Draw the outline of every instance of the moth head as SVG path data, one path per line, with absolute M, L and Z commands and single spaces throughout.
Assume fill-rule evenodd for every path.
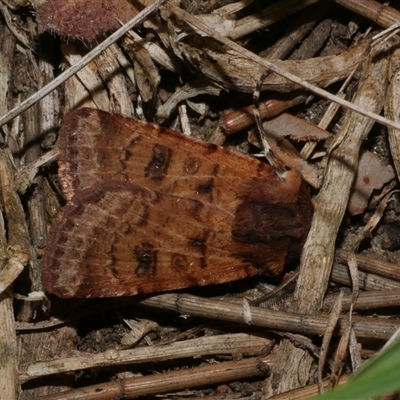
M 235 211 L 235 215 L 232 230 L 232 237 L 235 244 L 234 254 L 256 265 L 274 275 L 281 273 L 286 265 L 298 259 L 310 228 L 313 211 L 313 207 L 308 189 L 297 173 L 293 171 L 286 171 L 281 177 L 277 174 L 264 180 L 254 180 L 244 183 L 240 189 L 238 196 L 239 201 Z

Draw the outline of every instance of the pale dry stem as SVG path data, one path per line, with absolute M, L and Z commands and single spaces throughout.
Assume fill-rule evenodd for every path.
M 319 391 L 322 392 L 324 391 L 323 380 L 323 372 L 326 360 L 328 355 L 329 347 L 330 342 L 333 336 L 333 333 L 342 311 L 342 305 L 343 293 L 342 290 L 336 298 L 335 302 L 329 314 L 329 319 L 324 333 L 319 355 L 318 364 L 318 377 Z
M 386 306 L 389 304 L 393 307 L 400 307 L 400 289 L 391 289 L 389 290 L 369 290 L 366 292 L 361 292 L 358 297 L 356 302 L 353 307 L 353 310 L 357 310 L 388 307 Z M 333 305 L 336 299 L 336 295 L 328 295 L 325 299 L 322 309 L 324 312 L 328 312 Z M 353 296 L 351 294 L 343 296 L 342 309 L 347 311 L 353 303 Z
M 0 331 L 0 391 L 2 398 L 12 400 L 17 399 L 18 376 L 17 369 L 18 362 L 17 357 L 17 342 L 15 328 L 12 291 L 8 290 L 0 294 L 0 312 L 2 324 Z
M 118 398 L 134 398 L 142 396 L 155 395 L 177 391 L 184 390 L 188 388 L 201 387 L 248 378 L 266 376 L 270 362 L 268 357 L 261 360 L 258 358 L 248 358 L 238 361 L 231 361 L 214 364 L 206 365 L 189 369 L 181 369 L 153 375 L 139 377 L 129 378 L 122 377 L 116 381 L 93 385 L 78 389 L 63 392 L 59 394 L 45 396 L 40 399 L 47 400 L 110 400 Z
M 115 349 L 115 357 L 107 357 L 107 352 L 95 354 L 82 354 L 75 356 L 44 362 L 38 362 L 20 367 L 19 380 L 22 382 L 32 379 L 49 375 L 93 368 L 108 367 L 119 365 L 132 364 L 157 363 L 176 359 L 206 357 L 218 354 L 241 354 L 256 355 L 260 353 L 264 347 L 268 345 L 270 340 L 261 337 L 240 333 L 199 338 L 165 345 L 158 345 L 147 347 L 141 347 L 125 350 L 121 350 Z
M 302 400 L 311 398 L 318 394 L 318 384 L 312 384 L 301 388 L 292 390 L 288 392 L 277 395 L 273 397 L 273 400 Z M 349 379 L 349 375 L 342 375 L 337 384 L 341 385 L 343 384 Z M 323 382 L 324 390 L 329 390 L 330 386 L 330 382 L 326 380 Z
M 368 272 L 382 276 L 387 278 L 391 281 L 400 281 L 400 270 L 399 265 L 391 263 L 381 260 L 367 256 L 360 255 L 356 255 L 358 265 L 359 269 L 363 271 Z M 335 259 L 339 262 L 346 263 L 348 258 L 348 252 L 344 250 L 338 249 L 335 255 Z
M 396 290 L 400 288 L 400 283 L 393 280 L 381 277 L 381 276 L 370 273 L 366 273 L 358 270 L 358 280 L 360 284 L 360 288 L 363 290 L 381 290 L 396 289 Z M 335 263 L 330 277 L 331 281 L 337 283 L 341 285 L 350 286 L 352 285 L 352 280 L 349 272 L 349 268 L 344 265 Z
M 281 331 L 285 331 L 307 335 L 323 335 L 328 320 L 328 316 L 318 315 L 308 315 L 297 313 L 273 310 L 250 306 L 251 324 L 248 323 L 248 318 L 244 316 L 243 304 L 241 298 L 239 302 L 234 302 L 234 298 L 228 301 L 202 298 L 197 296 L 182 294 L 162 294 L 140 301 L 140 304 L 152 308 L 174 311 L 180 314 L 203 317 L 263 328 Z M 378 320 L 367 318 L 355 317 L 353 321 L 358 338 L 370 338 L 373 336 L 377 339 L 388 339 L 400 324 L 398 321 Z M 341 335 L 349 324 L 347 318 L 340 318 L 337 331 L 334 334 Z
M 388 28 L 398 22 L 400 18 L 400 12 L 397 10 L 391 7 L 374 0 L 335 0 L 336 3 L 365 17 L 375 22 L 379 25 L 385 28 Z

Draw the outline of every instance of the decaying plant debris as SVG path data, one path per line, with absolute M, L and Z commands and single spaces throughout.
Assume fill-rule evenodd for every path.
M 161 398 L 259 399 L 264 398 L 306 398 L 347 379 L 363 360 L 378 351 L 400 326 L 396 310 L 400 296 L 399 252 L 400 214 L 398 187 L 399 161 L 399 37 L 396 32 L 374 39 L 377 34 L 400 18 L 400 1 L 393 2 L 390 7 L 376 1 L 277 0 L 265 9 L 262 1 L 165 2 L 128 34 L 106 46 L 98 57 L 86 64 L 87 54 L 111 36 L 114 24 L 86 38 L 81 26 L 74 37 L 74 22 L 58 31 L 56 19 L 42 18 L 41 2 L 0 1 L 2 50 L 0 60 L 0 121 L 3 125 L 0 171 L 2 201 L 0 293 L 0 314 L 4 322 L 0 334 L 0 393 L 2 398 L 90 399 L 132 398 L 157 395 Z M 300 269 L 293 295 L 289 290 L 258 307 L 249 304 L 268 285 L 280 283 L 260 279 L 143 298 L 98 300 L 49 300 L 41 290 L 40 261 L 49 225 L 63 204 L 57 181 L 57 129 L 66 112 L 84 105 L 152 121 L 250 153 L 259 153 L 263 135 L 281 163 L 298 171 L 311 186 L 315 208 L 313 224 L 300 261 Z M 46 85 L 58 78 L 83 61 L 81 68 L 60 86 L 47 89 Z M 264 119 L 264 133 L 253 129 L 253 108 L 258 109 Z M 254 107 L 252 93 L 261 88 L 261 105 Z

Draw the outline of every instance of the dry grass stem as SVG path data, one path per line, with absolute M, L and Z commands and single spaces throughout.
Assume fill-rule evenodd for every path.
M 356 255 L 358 267 L 361 270 L 379 275 L 387 278 L 390 280 L 400 282 L 400 269 L 399 265 L 366 256 L 360 255 Z M 348 258 L 348 252 L 342 249 L 338 249 L 335 257 L 338 262 L 346 262 Z
M 93 368 L 130 364 L 157 363 L 170 360 L 177 359 L 197 357 L 205 357 L 214 355 L 231 354 L 240 354 L 255 355 L 259 353 L 267 346 L 270 341 L 264 338 L 245 334 L 234 334 L 228 335 L 213 336 L 183 341 L 165 345 L 137 348 L 129 350 L 115 349 L 115 353 L 112 357 L 108 357 L 107 349 L 104 353 L 96 354 L 87 354 L 45 362 L 41 362 L 33 363 L 29 365 L 21 366 L 18 379 L 22 382 L 32 379 L 49 375 Z
M 0 312 L 2 323 L 2 329 L 0 329 L 0 346 L 1 350 L 0 365 L 0 391 L 2 398 L 12 400 L 17 399 L 18 387 L 18 377 L 17 368 L 18 364 L 17 353 L 18 350 L 15 332 L 15 327 L 12 292 L 10 289 L 0 294 Z
M 258 327 L 268 328 L 279 331 L 286 331 L 298 333 L 304 335 L 322 335 L 324 331 L 328 320 L 328 316 L 318 315 L 311 315 L 296 313 L 291 313 L 255 307 L 250 307 L 251 321 L 245 320 L 243 308 L 243 304 L 236 304 L 225 301 L 210 300 L 190 295 L 164 294 L 152 297 L 140 302 L 143 305 L 154 308 L 166 310 L 172 310 L 178 313 L 185 315 L 199 316 Z M 355 317 L 353 321 L 355 330 L 359 339 L 373 336 L 376 339 L 384 339 L 390 337 L 400 324 L 396 321 L 376 320 L 368 318 Z M 335 334 L 341 335 L 345 330 L 348 324 L 347 318 L 342 317 L 339 323 Z
M 399 21 L 400 17 L 400 12 L 392 7 L 385 5 L 374 0 L 361 0 L 353 1 L 339 0 L 335 0 L 335 2 L 375 22 L 379 25 L 385 28 L 388 28 Z
M 367 273 L 358 271 L 359 277 L 358 279 L 362 290 L 375 290 L 400 289 L 400 283 L 371 273 Z M 348 267 L 341 264 L 337 264 L 335 263 L 332 271 L 331 278 L 332 281 L 339 284 L 349 286 L 349 287 L 353 284 L 350 276 Z
M 343 293 L 342 290 L 336 298 L 335 302 L 329 314 L 329 319 L 324 333 L 319 355 L 318 364 L 318 378 L 319 392 L 323 393 L 324 389 L 323 382 L 323 371 L 327 357 L 329 349 L 329 345 L 333 335 L 333 333 L 339 318 L 342 311 L 342 305 Z M 345 336 L 344 334 L 341 339 Z
M 318 384 L 312 384 L 305 387 L 297 389 L 292 390 L 282 394 L 274 396 L 272 400 L 302 400 L 310 398 L 317 395 L 319 393 L 319 389 Z M 343 375 L 340 379 L 338 383 L 340 385 L 344 384 L 349 378 L 349 376 Z M 323 381 L 324 390 L 328 390 L 330 387 L 330 382 L 326 380 Z
M 400 305 L 400 288 L 398 289 L 394 289 L 388 290 L 382 289 L 374 291 L 370 290 L 360 293 L 353 308 L 354 310 L 371 309 L 376 308 L 397 307 Z M 325 312 L 329 311 L 332 308 L 333 304 L 336 299 L 336 295 L 329 295 L 325 298 L 322 309 Z M 352 303 L 352 295 L 344 295 L 342 302 L 342 310 L 349 310 Z
M 247 378 L 264 376 L 268 369 L 269 359 L 261 360 L 258 358 L 248 358 L 240 361 L 231 361 L 218 364 L 202 366 L 189 369 L 168 372 L 161 374 L 132 378 L 121 378 L 117 381 L 85 387 L 85 388 L 72 390 L 56 395 L 43 396 L 41 400 L 111 400 L 117 398 L 135 398 L 140 396 L 157 395 L 170 392 L 182 390 L 189 388 L 198 387 Z

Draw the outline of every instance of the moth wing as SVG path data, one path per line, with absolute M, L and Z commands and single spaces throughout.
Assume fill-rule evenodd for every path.
M 134 294 L 140 292 L 144 293 L 231 281 L 255 274 L 261 269 L 277 275 L 281 272 L 286 262 L 297 258 L 310 226 L 312 207 L 308 191 L 295 172 L 289 171 L 280 176 L 269 166 L 243 154 L 188 137 L 176 132 L 145 122 L 87 108 L 74 111 L 66 116 L 60 129 L 59 148 L 59 175 L 69 204 L 61 215 L 61 227 L 54 227 L 45 254 L 44 275 L 48 290 L 66 297 L 74 295 L 115 296 L 119 293 Z M 160 200 L 160 204 L 153 201 L 147 209 L 149 217 L 144 217 L 137 223 L 117 220 L 107 225 L 108 219 L 102 213 L 112 214 L 114 206 L 121 204 L 122 199 L 106 203 L 92 214 L 83 208 L 97 208 L 93 203 L 102 202 L 102 193 L 115 191 L 107 181 L 120 181 L 122 192 L 152 193 Z M 137 242 L 132 250 L 122 250 L 127 267 L 121 287 L 117 285 L 121 279 L 112 269 L 116 252 L 109 250 L 107 254 L 95 250 L 96 234 L 100 245 L 113 240 L 113 228 L 118 232 L 128 231 L 127 236 Z M 156 254 L 157 265 L 161 265 L 166 274 L 146 273 L 146 260 L 151 259 L 152 241 L 157 241 Z M 75 231 L 74 218 L 86 224 L 97 224 L 88 228 L 89 237 L 85 239 L 83 227 L 75 227 L 80 236 L 69 238 L 69 233 Z M 159 226 L 156 231 L 146 230 L 139 234 L 131 234 L 148 220 Z M 97 254 L 103 254 L 102 268 L 91 268 L 90 258 L 92 254 L 98 262 Z M 74 275 L 82 261 L 88 290 L 82 285 L 82 274 Z M 113 295 L 106 286 L 112 281 L 118 289 Z M 92 281 L 104 283 L 106 288 L 102 292 L 102 286 L 92 287 Z M 132 270 L 134 259 L 141 264 L 141 268 Z M 170 232 L 161 227 L 164 220 L 170 228 Z M 196 218 L 200 218 L 202 228 L 195 224 Z M 172 258 L 171 251 L 184 257 Z M 58 288 L 53 290 L 49 287 L 53 281 Z M 189 266 L 180 270 L 171 266 Z M 71 264 L 72 272 L 64 271 Z M 112 250 L 121 248 L 110 244 Z M 55 273 L 48 271 L 54 266 Z M 81 258 L 75 248 L 83 254 Z M 100 274 L 106 272 L 104 280 Z M 169 251 L 174 246 L 179 249 Z M 203 265 L 213 265 L 206 269 Z
M 239 257 L 232 256 L 233 248 L 231 230 L 234 216 L 229 212 L 203 202 L 150 190 L 139 185 L 123 182 L 105 181 L 78 193 L 64 209 L 59 221 L 53 225 L 44 259 L 43 277 L 45 289 L 61 297 L 107 297 L 131 295 L 171 290 L 199 285 L 207 285 L 235 280 L 257 274 L 259 270 Z
M 231 207 L 232 201 L 236 196 L 241 183 L 255 179 L 269 179 L 277 176 L 271 167 L 255 159 L 234 151 L 183 135 L 175 131 L 153 124 L 88 108 L 84 108 L 71 112 L 65 117 L 59 133 L 59 173 L 65 195 L 69 201 L 78 190 L 88 188 L 98 181 L 107 180 L 130 181 L 154 190 L 213 203 L 227 209 Z

